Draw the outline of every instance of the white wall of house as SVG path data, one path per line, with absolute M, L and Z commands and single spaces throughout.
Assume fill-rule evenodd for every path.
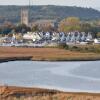
M 42 39 L 41 38 L 38 33 L 34 32 L 33 33 L 29 32 L 23 35 L 23 39 L 29 40 L 29 39 L 34 41 L 38 40 Z

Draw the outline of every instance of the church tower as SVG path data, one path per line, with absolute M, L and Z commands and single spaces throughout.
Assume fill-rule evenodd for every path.
M 29 24 L 29 19 L 28 16 L 29 18 L 28 14 L 28 10 L 26 9 L 21 9 L 21 24 L 25 24 L 27 27 Z

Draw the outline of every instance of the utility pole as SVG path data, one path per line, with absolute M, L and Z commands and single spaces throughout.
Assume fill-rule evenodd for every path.
M 29 23 L 31 19 L 31 0 L 29 0 L 28 12 L 29 16 Z

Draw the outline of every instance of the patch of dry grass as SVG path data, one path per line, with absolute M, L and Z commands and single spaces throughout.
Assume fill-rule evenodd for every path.
M 3 90 L 4 88 L 3 94 L 1 91 L 0 94 L 0 100 L 100 100 L 100 93 L 81 93 L 65 92 L 57 91 L 46 89 L 35 88 L 31 88 L 15 87 L 0 87 L 0 92 L 2 88 Z
M 4 59 L 5 57 L 5 59 L 9 58 L 18 57 L 31 57 L 32 60 L 40 60 L 55 61 L 65 61 L 69 60 L 67 61 L 72 60 L 96 60 L 100 59 L 100 54 L 95 53 L 91 53 L 87 52 L 89 53 L 84 53 L 75 51 L 71 51 L 57 48 L 25 48 L 9 47 L 0 47 L 0 59 Z

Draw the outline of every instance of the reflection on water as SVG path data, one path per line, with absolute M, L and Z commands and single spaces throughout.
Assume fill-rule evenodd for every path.
M 0 66 L 0 83 L 3 84 L 13 85 L 20 86 L 34 86 L 45 87 L 58 89 L 62 89 L 66 91 L 76 91 L 100 92 L 100 61 L 88 62 L 45 62 L 27 61 L 13 61 L 15 62 L 11 62 L 1 63 Z

